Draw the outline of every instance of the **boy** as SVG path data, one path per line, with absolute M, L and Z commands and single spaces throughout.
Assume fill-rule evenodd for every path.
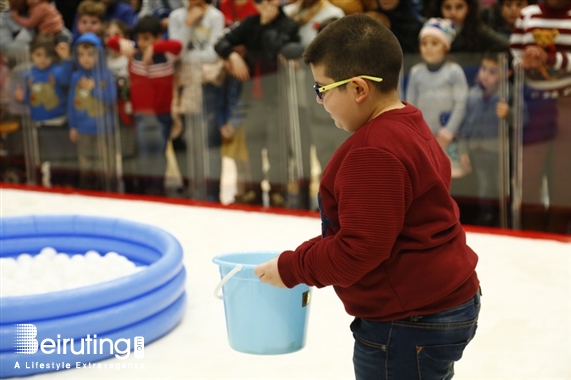
M 466 244 L 465 233 L 459 221 L 458 209 L 449 193 L 451 178 L 449 161 L 429 129 L 419 110 L 399 99 L 397 90 L 402 62 L 402 52 L 396 37 L 377 21 L 362 13 L 340 18 L 325 28 L 306 49 L 303 56 L 304 62 L 310 65 L 315 81 L 316 99 L 332 117 L 337 127 L 353 133 L 334 154 L 324 170 L 319 191 L 319 201 L 322 223 L 322 234 L 256 268 L 254 272 L 263 283 L 290 288 L 300 283 L 319 287 L 333 285 L 347 312 L 356 318 L 351 326 L 355 339 L 353 362 L 357 379 L 450 379 L 453 374 L 453 365 L 475 334 L 479 309 L 479 283 L 475 270 L 478 257 Z
M 458 133 L 458 147 L 461 165 L 468 171 L 472 168 L 477 179 L 478 197 L 480 202 L 479 209 L 479 214 L 475 224 L 489 226 L 495 226 L 497 222 L 492 201 L 498 199 L 498 193 L 500 176 L 499 165 L 499 121 L 508 117 L 510 108 L 505 99 L 501 99 L 499 93 L 501 81 L 507 79 L 501 77 L 498 53 L 493 51 L 484 53 L 476 79 L 476 84 L 471 87 L 467 100 L 466 116 L 460 126 Z
M 233 110 L 226 110 L 221 132 L 231 137 L 235 125 L 227 124 L 239 110 L 248 110 L 244 122 L 247 133 L 253 180 L 257 183 L 266 177 L 261 152 L 265 147 L 269 153 L 269 163 L 271 167 L 268 178 L 272 184 L 285 184 L 287 161 L 284 151 L 280 147 L 283 142 L 279 140 L 281 135 L 275 115 L 279 114 L 278 95 L 278 55 L 284 46 L 291 42 L 299 42 L 298 25 L 285 14 L 279 0 L 255 0 L 255 6 L 260 14 L 248 16 L 221 38 L 215 46 L 216 53 L 227 61 L 230 74 L 243 83 L 242 98 L 239 102 L 228 101 L 237 107 Z M 236 200 L 241 203 L 250 203 L 256 196 L 254 187 L 248 191 L 237 195 Z M 285 202 L 283 191 L 273 193 L 271 198 L 273 206 L 283 206 Z M 246 51 L 243 57 L 236 48 L 243 44 Z M 253 183 L 248 186 L 257 187 Z
M 528 102 L 530 119 L 524 130 L 523 164 L 523 191 L 522 228 L 566 234 L 571 233 L 571 179 L 569 172 L 571 157 L 571 38 L 571 0 L 546 0 L 536 5 L 530 5 L 522 10 L 510 39 L 510 47 L 515 59 L 521 60 L 525 73 L 525 82 L 530 91 Z M 544 180 L 546 178 L 549 198 L 549 205 L 545 211 L 543 198 Z
M 141 172 L 153 176 L 145 192 L 160 196 L 164 191 L 163 185 L 166 166 L 165 152 L 172 125 L 171 106 L 173 91 L 174 65 L 183 45 L 177 40 L 162 40 L 162 27 L 159 19 L 153 16 L 145 16 L 139 20 L 133 31 L 139 51 L 136 53 L 130 40 L 117 37 L 109 39 L 108 43 L 109 47 L 126 55 L 130 58 L 129 65 L 131 100 L 137 133 L 138 149 L 138 167 Z
M 14 98 L 20 102 L 25 101 L 30 107 L 30 115 L 37 127 L 45 126 L 60 127 L 66 125 L 67 101 L 67 87 L 70 83 L 73 65 L 70 59 L 70 51 L 69 44 L 63 42 L 56 45 L 53 36 L 40 34 L 36 36 L 30 45 L 30 56 L 34 65 L 24 78 L 25 91 L 18 87 Z M 62 62 L 54 62 L 58 55 Z
M 74 23 L 73 38 L 74 42 L 80 36 L 85 33 L 90 32 L 100 36 L 103 31 L 103 25 L 105 18 L 106 9 L 104 4 L 98 1 L 89 0 L 85 0 L 77 7 L 77 20 L 75 24 Z
M 40 34 L 35 37 L 30 45 L 30 54 L 33 64 L 32 68 L 26 73 L 24 80 L 23 87 L 17 86 L 14 97 L 17 102 L 24 102 L 29 109 L 31 119 L 37 129 L 40 161 L 52 160 L 60 156 L 61 151 L 66 151 L 66 144 L 61 141 L 67 135 L 67 88 L 70 84 L 73 67 L 70 57 L 70 48 L 68 43 L 61 42 L 55 46 L 54 36 Z M 57 56 L 61 60 L 57 62 Z
M 221 133 L 216 118 L 216 110 L 220 102 L 222 81 L 224 77 L 224 63 L 218 56 L 214 50 L 214 44 L 222 36 L 224 27 L 224 15 L 213 5 L 211 0 L 190 0 L 187 7 L 177 9 L 170 13 L 169 20 L 169 37 L 180 42 L 184 47 L 181 54 L 181 64 L 178 69 L 175 84 L 173 104 L 173 114 L 179 126 L 188 128 L 185 136 L 193 136 L 192 140 L 200 143 L 193 150 L 194 155 L 202 155 L 209 158 L 204 165 L 203 160 L 192 159 L 208 169 L 207 173 L 212 177 L 203 179 L 209 182 L 204 195 L 210 201 L 219 201 L 220 187 L 219 183 L 221 168 Z M 206 145 L 197 138 L 200 134 L 201 123 L 197 122 L 197 117 L 203 117 L 206 134 Z M 199 179 L 201 171 L 195 170 L 195 184 Z M 212 75 L 209 80 L 205 74 L 210 67 Z M 202 76 L 193 74 L 202 69 Z M 203 116 L 195 116 L 201 111 Z
M 79 37 L 74 46 L 77 70 L 73 73 L 69 91 L 68 112 L 70 140 L 77 144 L 78 160 L 80 172 L 80 187 L 95 190 L 104 190 L 100 177 L 107 166 L 112 156 L 106 152 L 111 148 L 107 144 L 108 135 L 114 131 L 114 104 L 116 100 L 116 92 L 113 75 L 105 66 L 103 47 L 100 38 L 93 33 L 88 32 Z

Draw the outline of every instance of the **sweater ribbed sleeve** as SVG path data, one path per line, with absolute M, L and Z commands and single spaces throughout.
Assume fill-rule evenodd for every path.
M 403 225 L 403 217 L 411 199 L 411 187 L 407 172 L 400 161 L 388 152 L 378 148 L 366 147 L 352 151 L 345 159 L 340 168 L 335 187 L 335 198 L 338 199 L 339 219 L 339 230 L 337 234 L 314 243 L 309 242 L 302 245 L 294 252 L 284 252 L 280 257 L 279 265 L 281 278 L 287 286 L 291 287 L 299 283 L 304 283 L 321 287 L 328 285 L 350 286 L 379 265 L 390 256 L 392 248 Z

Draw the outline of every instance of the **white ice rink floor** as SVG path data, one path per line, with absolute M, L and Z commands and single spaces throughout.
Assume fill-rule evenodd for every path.
M 158 226 L 173 234 L 184 248 L 184 262 L 187 272 L 186 289 L 188 301 L 186 313 L 181 323 L 167 335 L 145 347 L 144 369 L 76 369 L 35 375 L 39 379 L 135 378 L 140 379 L 353 379 L 352 356 L 352 337 L 348 327 L 351 320 L 330 288 L 313 290 L 306 347 L 296 353 L 274 356 L 255 356 L 232 351 L 227 341 L 223 303 L 212 295 L 219 280 L 218 268 L 211 259 L 221 253 L 251 251 L 276 251 L 294 248 L 303 241 L 320 234 L 320 220 L 316 218 L 183 205 L 140 200 L 133 200 L 0 188 L 0 216 L 40 214 L 81 214 L 117 217 Z M 456 366 L 456 379 L 571 379 L 571 281 L 571 239 L 536 239 L 495 234 L 469 232 L 468 242 L 481 258 L 477 269 L 483 290 L 482 307 L 477 335 Z M 127 361 L 135 361 L 132 355 Z

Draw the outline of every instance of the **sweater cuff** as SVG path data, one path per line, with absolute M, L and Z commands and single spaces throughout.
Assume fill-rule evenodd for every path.
M 281 278 L 284 284 L 289 288 L 293 288 L 300 283 L 295 276 L 292 269 L 296 255 L 294 251 L 285 251 L 281 253 L 278 259 L 278 270 Z
M 121 38 L 120 36 L 115 36 L 108 39 L 107 46 L 111 49 L 115 51 L 120 51 L 120 47 L 119 42 Z
M 153 45 L 153 49 L 154 53 L 170 53 L 176 56 L 178 56 L 180 53 L 182 49 L 182 45 L 179 41 L 175 40 L 162 40 L 157 42 Z

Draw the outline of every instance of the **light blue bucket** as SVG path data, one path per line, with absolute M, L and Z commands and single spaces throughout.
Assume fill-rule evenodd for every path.
M 230 346 L 237 351 L 250 354 L 269 355 L 284 354 L 297 351 L 305 347 L 310 295 L 310 288 L 303 284 L 290 289 L 278 288 L 261 282 L 254 273 L 256 266 L 278 256 L 274 253 L 231 253 L 217 256 L 213 259 L 214 263 L 219 265 L 221 280 L 214 292 L 215 296 L 224 300 L 224 304 L 228 337 Z M 219 295 L 221 288 L 223 295 Z

